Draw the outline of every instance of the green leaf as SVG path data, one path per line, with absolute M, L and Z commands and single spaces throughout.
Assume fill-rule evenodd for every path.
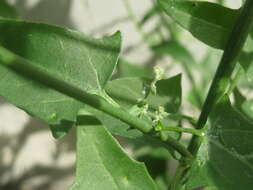
M 140 152 L 140 155 L 138 155 L 137 160 L 144 162 L 150 174 L 157 184 L 160 190 L 166 190 L 169 183 L 168 176 L 166 175 L 168 171 L 169 166 L 168 165 L 168 158 L 170 158 L 170 156 L 168 152 L 165 149 L 161 148 L 154 148 L 149 146 L 142 145 L 139 152 Z
M 0 17 L 11 18 L 17 18 L 17 14 L 15 8 L 9 5 L 5 0 L 1 0 L 0 3 Z
M 158 188 L 149 175 L 144 164 L 133 160 L 124 152 L 118 143 L 102 125 L 97 119 L 90 115 L 87 114 L 83 115 L 79 115 L 77 121 L 77 166 L 75 184 L 69 189 L 74 190 L 86 189 L 93 190 L 105 189 L 103 190 L 137 190 L 141 189 L 150 190 L 157 190 Z
M 228 8 L 215 3 L 205 2 L 189 1 L 167 0 L 159 0 L 160 7 L 180 25 L 191 33 L 195 37 L 199 40 L 212 47 L 220 49 L 224 49 L 233 26 L 238 16 L 240 8 L 236 10 Z M 253 80 L 253 68 L 252 59 L 253 55 L 252 46 L 252 39 L 253 32 L 251 32 L 251 37 L 248 38 L 245 45 L 244 50 L 240 56 L 239 61 L 243 67 L 247 74 L 248 79 L 251 81 Z
M 160 80 L 156 83 L 157 93 L 156 95 L 151 94 L 148 96 L 148 100 L 150 103 L 151 107 L 155 107 L 162 106 L 164 107 L 166 112 L 173 113 L 174 113 L 178 112 L 179 108 L 180 108 L 182 95 L 181 80 L 181 74 L 179 74 L 170 78 Z
M 191 53 L 181 44 L 177 41 L 173 40 L 169 41 L 165 41 L 160 44 L 152 47 L 153 51 L 158 55 L 168 55 L 172 57 L 173 59 L 181 64 L 191 84 L 192 100 L 195 102 L 197 107 L 201 107 L 203 101 L 200 92 L 202 91 L 198 89 L 194 78 L 192 73 L 197 69 L 197 65 L 195 60 Z
M 199 40 L 212 47 L 220 49 L 224 49 L 230 33 L 238 15 L 239 11 L 222 6 L 215 3 L 205 2 L 189 1 L 167 0 L 159 0 L 159 6 L 180 25 L 191 33 L 195 37 Z
M 187 185 L 189 190 L 196 187 L 205 186 L 216 186 L 220 190 L 236 190 L 240 189 L 247 190 L 251 190 L 253 185 L 253 159 L 252 155 L 253 151 L 253 142 L 252 138 L 253 130 L 253 123 L 232 107 L 227 96 L 220 101 L 212 112 L 210 126 L 205 129 L 206 136 L 204 138 L 196 159 L 190 172 L 190 178 Z
M 127 109 L 132 109 L 134 105 L 138 104 L 140 99 L 144 98 L 143 89 L 149 85 L 152 80 L 140 78 L 121 78 L 108 82 L 108 85 L 106 87 L 106 92 L 118 103 L 123 107 Z M 147 100 L 152 111 L 157 110 L 158 106 L 163 106 L 166 112 L 172 113 L 176 113 L 178 111 L 181 104 L 181 75 L 176 75 L 176 76 L 166 79 L 161 80 L 156 83 L 157 90 L 157 94 L 156 96 L 150 93 Z M 137 139 L 138 143 L 145 142 L 145 144 L 149 144 L 155 147 L 158 146 L 165 146 L 160 143 L 146 136 L 142 136 L 141 138 Z M 178 121 L 172 116 L 169 116 L 162 121 L 164 125 L 177 125 Z M 164 133 L 172 135 L 176 140 L 179 136 L 179 133 L 169 132 L 170 133 L 164 132 Z M 141 136 L 136 134 L 135 137 L 139 137 Z M 173 154 L 173 149 L 169 152 Z
M 121 78 L 108 82 L 108 85 L 106 87 L 106 92 L 121 105 L 124 107 L 129 108 L 136 104 L 138 104 L 138 100 L 144 98 L 143 90 L 150 84 L 151 80 L 147 79 L 137 78 Z M 159 106 L 164 106 L 166 112 L 174 113 L 177 112 L 181 104 L 181 75 L 176 75 L 176 76 L 166 79 L 161 80 L 156 83 L 157 91 L 157 95 L 150 94 L 148 97 L 148 102 L 153 110 Z
M 89 93 L 100 95 L 110 100 L 104 92 L 104 87 L 110 78 L 115 67 L 120 51 L 121 39 L 120 32 L 110 37 L 99 39 L 90 38 L 79 32 L 74 31 L 45 24 L 30 23 L 26 22 L 4 19 L 0 19 L 0 44 L 18 55 L 30 61 L 40 67 L 46 70 L 60 80 L 67 82 Z M 55 137 L 63 137 L 75 121 L 76 115 L 79 109 L 84 106 L 75 100 L 48 87 L 26 78 L 11 70 L 5 67 L 0 65 L 0 95 L 9 101 L 27 112 L 33 116 L 37 117 L 45 121 L 50 125 Z
M 122 78 L 109 81 L 105 89 L 109 96 L 113 98 L 117 103 L 126 108 L 131 108 L 133 105 L 138 104 L 138 100 L 144 97 L 143 93 L 142 95 L 142 90 L 143 90 L 146 84 L 145 80 L 140 79 L 142 78 L 129 77 L 126 78 Z
M 85 105 L 82 110 L 84 110 L 88 111 L 97 117 L 102 123 L 112 134 L 117 135 L 124 137 L 130 138 L 131 140 L 135 139 L 139 137 L 142 137 L 143 133 L 136 129 L 130 129 L 130 126 L 123 122 L 118 119 L 115 118 L 100 111 Z

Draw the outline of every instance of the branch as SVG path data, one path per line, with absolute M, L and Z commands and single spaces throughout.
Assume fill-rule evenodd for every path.
M 3 66 L 7 67 L 17 73 L 23 75 L 23 76 L 41 83 L 64 94 L 92 107 L 103 112 L 112 116 L 126 123 L 132 127 L 139 130 L 144 133 L 152 135 L 154 134 L 154 130 L 152 125 L 148 122 L 140 119 L 132 115 L 123 109 L 114 106 L 105 101 L 104 99 L 96 95 L 89 94 L 77 87 L 54 76 L 48 72 L 43 68 L 37 65 L 36 66 L 29 61 L 13 53 L 0 45 L 0 62 Z M 162 139 L 161 137 L 160 141 L 167 141 L 169 145 L 179 152 L 183 156 L 191 156 L 191 153 L 182 145 L 176 140 L 171 138 L 167 139 Z
M 4 65 L 18 73 L 23 75 L 28 78 L 32 79 L 71 97 L 81 102 L 91 106 L 108 114 L 114 117 L 119 119 L 133 127 L 145 133 L 152 132 L 153 128 L 149 123 L 142 120 L 133 116 L 129 113 L 112 105 L 104 100 L 104 99 L 96 95 L 89 94 L 77 87 L 65 81 L 60 78 L 55 77 L 55 76 L 48 72 L 42 67 L 31 63 L 30 61 L 18 56 L 5 48 L 0 46 L 0 64 Z
M 156 131 L 171 131 L 183 133 L 187 133 L 192 134 L 198 136 L 205 136 L 205 135 L 202 130 L 189 128 L 178 127 L 172 126 L 167 126 L 157 125 L 155 128 Z

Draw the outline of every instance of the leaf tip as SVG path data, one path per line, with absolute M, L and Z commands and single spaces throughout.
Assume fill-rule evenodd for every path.
M 122 35 L 121 30 L 120 32 L 119 30 L 115 32 L 112 36 L 112 37 L 118 41 L 119 41 L 120 47 L 121 45 L 122 39 Z

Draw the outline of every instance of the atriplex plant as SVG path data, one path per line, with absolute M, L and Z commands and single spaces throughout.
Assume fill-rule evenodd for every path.
M 253 46 L 252 40 L 253 8 L 253 0 L 246 0 L 242 8 L 235 10 L 210 2 L 171 0 L 159 0 L 153 9 L 149 12 L 141 23 L 135 23 L 141 31 L 142 24 L 155 13 L 159 14 L 170 32 L 171 36 L 170 40 L 152 48 L 157 54 L 170 53 L 184 63 L 192 61 L 188 53 L 178 41 L 178 35 L 171 25 L 172 21 L 160 13 L 163 11 L 195 37 L 210 46 L 215 48 L 225 50 L 204 103 L 198 120 L 180 113 L 179 109 L 181 102 L 181 74 L 165 80 L 161 68 L 155 67 L 155 79 L 136 77 L 121 78 L 109 81 L 116 66 L 120 52 L 121 36 L 119 32 L 110 37 L 95 39 L 86 36 L 81 33 L 45 24 L 31 23 L 3 17 L 13 17 L 10 12 L 3 12 L 0 21 L 0 95 L 28 113 L 45 121 L 50 125 L 54 137 L 59 138 L 67 134 L 70 128 L 74 125 L 77 132 L 77 157 L 76 180 L 71 190 L 98 190 L 103 189 L 116 190 L 151 190 L 160 188 L 150 176 L 144 165 L 129 158 L 122 150 L 111 134 L 139 140 L 151 145 L 166 148 L 174 159 L 178 160 L 179 164 L 175 175 L 167 185 L 170 190 L 189 190 L 198 187 L 208 187 L 205 189 L 234 190 L 251 190 L 253 186 L 253 123 L 252 104 L 241 94 L 238 80 L 244 71 L 250 77 Z M 192 133 L 192 138 L 186 147 L 180 133 Z M 202 104 L 202 97 L 197 94 L 199 90 L 193 85 L 197 108 Z M 191 124 L 194 128 L 183 128 L 183 120 Z M 189 66 L 184 65 L 190 79 Z M 233 103 L 229 100 L 233 94 Z

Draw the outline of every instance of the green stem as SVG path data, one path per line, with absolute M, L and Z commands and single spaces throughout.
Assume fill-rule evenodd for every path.
M 171 131 L 183 133 L 188 133 L 198 136 L 203 136 L 205 135 L 202 130 L 200 130 L 189 128 L 184 128 L 172 126 L 167 126 L 157 125 L 159 126 L 155 127 L 155 130 L 158 131 Z
M 188 167 L 183 164 L 180 164 L 176 171 L 176 172 L 168 189 L 169 190 L 177 190 L 177 188 L 180 184 L 181 183 L 181 179 Z
M 253 0 L 247 0 L 244 5 L 239 16 L 235 25 L 234 26 L 227 44 L 222 57 L 209 91 L 201 112 L 199 119 L 197 123 L 197 129 L 202 129 L 205 125 L 207 121 L 209 114 L 217 102 L 228 92 L 230 83 L 230 79 L 238 60 L 239 56 L 241 52 L 245 42 L 251 30 L 253 22 Z M 188 150 L 194 154 L 197 152 L 199 145 L 199 138 L 195 136 L 192 140 L 189 146 Z
M 211 111 L 217 102 L 228 92 L 230 83 L 230 79 L 238 60 L 238 58 L 241 52 L 247 38 L 251 30 L 253 23 L 253 0 L 246 0 L 240 12 L 240 14 L 233 28 L 228 41 L 221 60 L 212 83 L 210 88 L 199 118 L 197 124 L 197 129 L 202 129 L 205 125 L 207 121 L 209 115 Z M 201 138 L 197 136 L 193 136 L 193 137 L 189 145 L 188 150 L 195 156 L 198 150 L 201 143 Z M 181 174 L 181 177 L 178 177 L 177 180 L 181 181 L 184 175 L 187 170 Z
M 186 115 L 181 115 L 182 117 L 182 119 L 184 119 L 190 123 L 195 129 L 196 127 L 197 119 L 193 117 Z
M 120 108 L 114 106 L 109 103 L 102 98 L 96 95 L 89 94 L 77 87 L 61 79 L 57 78 L 52 74 L 48 72 L 43 68 L 37 65 L 33 64 L 29 61 L 23 58 L 18 56 L 5 48 L 0 46 L 0 64 L 7 67 L 17 73 L 41 83 L 64 94 L 77 100 L 94 108 L 104 112 L 128 124 L 132 127 L 137 129 L 143 132 L 143 133 L 147 133 L 153 135 L 154 131 L 153 127 L 150 123 L 140 119 L 132 115 L 126 111 Z M 190 152 L 182 145 L 176 140 L 172 138 L 166 139 L 166 140 L 170 146 L 179 152 L 182 156 L 187 157 L 191 156 Z M 165 141 L 164 138 L 159 139 L 163 142 Z
M 181 154 L 187 162 L 190 161 L 188 162 L 192 161 L 193 157 L 191 153 L 181 144 L 175 139 L 172 137 L 166 134 L 165 136 L 164 133 L 160 132 L 160 139 L 167 144 L 168 144 L 179 152 L 181 153 Z

